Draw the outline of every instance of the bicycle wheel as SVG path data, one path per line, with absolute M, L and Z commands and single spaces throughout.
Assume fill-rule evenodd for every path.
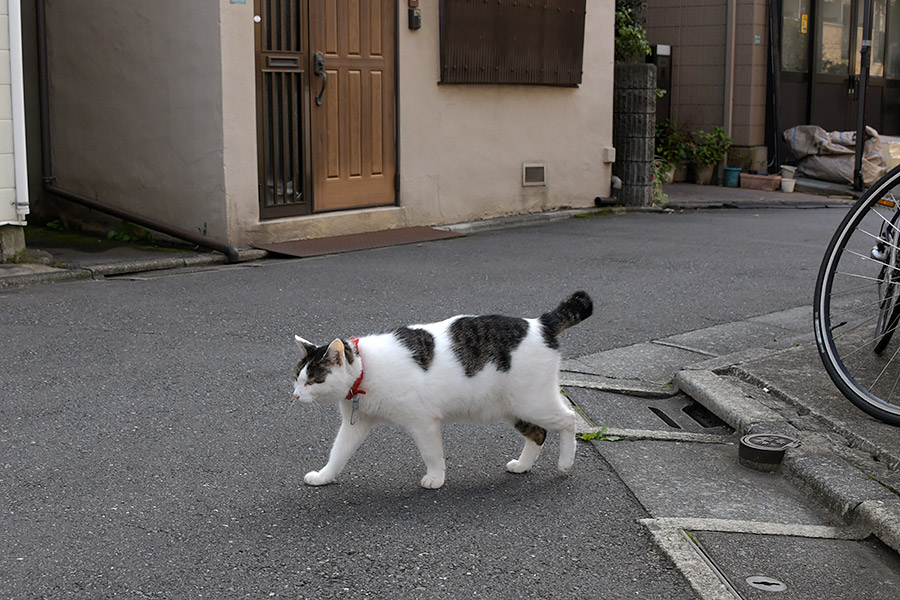
M 900 210 L 900 167 L 893 169 L 866 191 L 845 217 L 832 237 L 818 273 L 813 306 L 816 341 L 819 353 L 828 374 L 840 391 L 855 405 L 873 417 L 894 425 L 900 425 L 900 344 L 893 335 L 900 319 L 900 303 L 896 300 L 900 291 L 900 231 L 897 217 Z

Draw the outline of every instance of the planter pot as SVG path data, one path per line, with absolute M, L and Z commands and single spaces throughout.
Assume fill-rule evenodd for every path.
M 796 183 L 796 179 L 791 179 L 783 178 L 781 181 L 781 191 L 789 193 L 794 191 L 794 188 Z
M 796 167 L 785 165 L 781 165 L 781 174 L 784 179 L 794 179 L 796 171 Z
M 711 183 L 713 174 L 715 169 L 715 165 L 697 165 L 695 168 L 695 183 L 702 185 L 708 185 Z
M 689 177 L 689 169 L 688 164 L 683 162 L 676 166 L 673 174 L 674 182 L 680 183 L 688 181 Z
M 729 187 L 738 187 L 739 183 L 739 176 L 741 171 L 741 167 L 724 167 L 724 186 Z
M 740 188 L 770 191 L 774 191 L 779 189 L 782 179 L 781 175 L 760 175 L 754 174 L 740 173 Z

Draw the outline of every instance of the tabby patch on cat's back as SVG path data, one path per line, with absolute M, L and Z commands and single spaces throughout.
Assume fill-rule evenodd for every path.
M 342 422 L 324 468 L 307 473 L 303 481 L 310 485 L 321 485 L 333 482 L 373 427 L 386 422 L 398 425 L 413 435 L 427 471 L 419 483 L 426 488 L 441 488 L 446 477 L 440 425 L 459 420 L 483 422 L 505 420 L 526 438 L 519 457 L 506 463 L 507 472 L 526 473 L 538 458 L 548 431 L 560 434 L 559 470 L 570 471 L 575 459 L 575 413 L 559 391 L 559 334 L 591 316 L 594 304 L 586 292 L 578 291 L 538 318 L 460 315 L 436 323 L 402 326 L 387 333 L 335 340 L 321 347 L 295 335 L 300 354 L 294 377 L 294 399 L 303 403 L 338 404 Z

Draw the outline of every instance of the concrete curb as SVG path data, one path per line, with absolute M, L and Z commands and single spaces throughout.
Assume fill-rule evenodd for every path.
M 438 226 L 434 228 L 466 235 L 517 227 L 556 222 L 582 215 L 590 217 L 614 214 L 637 213 L 669 213 L 680 210 L 733 207 L 738 208 L 744 206 L 739 202 L 694 202 L 677 200 L 663 207 L 655 206 L 644 207 L 640 206 L 604 205 L 593 207 L 566 209 L 496 218 Z M 25 287 L 38 284 L 71 281 L 158 270 L 219 264 L 227 263 L 227 258 L 223 255 L 216 253 L 208 255 L 197 255 L 186 258 L 165 257 L 154 259 L 84 266 L 74 265 L 61 268 L 55 271 L 21 275 L 0 276 L 0 289 Z M 269 255 L 266 251 L 257 249 L 239 250 L 239 262 L 263 259 Z M 775 195 L 772 199 L 755 201 L 747 208 L 774 207 L 785 207 L 785 199 Z
M 830 429 L 848 440 L 852 446 L 861 449 L 889 465 L 894 469 L 900 467 L 900 457 L 895 450 L 874 442 L 859 434 L 838 419 L 834 419 L 824 412 L 815 409 L 816 407 L 801 403 L 790 395 L 761 380 L 740 366 L 733 363 L 727 369 L 728 374 L 761 388 L 765 387 L 769 388 L 770 393 L 794 406 L 801 406 L 812 415 L 827 424 Z
M 62 269 L 55 271 L 17 275 L 0 278 L 0 289 L 18 288 L 47 283 L 56 283 L 88 279 L 92 278 L 92 274 L 88 271 L 83 269 Z
M 834 510 L 847 517 L 852 523 L 872 532 L 883 542 L 900 554 L 900 498 L 884 486 L 866 476 L 862 471 L 829 450 L 830 443 L 822 434 L 799 430 L 788 423 L 775 412 L 750 397 L 736 386 L 709 370 L 684 369 L 678 372 L 674 380 L 677 388 L 707 408 L 743 435 L 762 432 L 784 434 L 801 440 L 801 447 L 788 452 L 782 465 L 786 476 L 812 492 Z
M 601 216 L 608 214 L 617 214 L 632 211 L 651 211 L 660 212 L 661 209 L 654 208 L 613 206 L 589 207 L 578 209 L 567 209 L 502 217 L 445 225 L 433 226 L 437 229 L 466 235 L 490 231 L 555 222 L 575 217 L 579 215 Z
M 228 258 L 221 254 L 216 253 L 181 257 L 165 257 L 143 260 L 127 261 L 96 265 L 66 267 L 49 271 L 5 277 L 0 277 L 0 289 L 25 287 L 32 285 L 92 279 L 100 279 L 104 277 L 133 273 L 192 267 L 208 266 L 228 263 Z M 251 249 L 238 252 L 240 262 L 266 258 L 269 254 L 264 250 Z

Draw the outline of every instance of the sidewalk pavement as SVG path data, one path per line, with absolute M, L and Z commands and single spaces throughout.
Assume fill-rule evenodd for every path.
M 872 419 L 851 405 L 833 386 L 820 363 L 813 338 L 811 306 L 792 309 L 563 362 L 563 382 L 622 393 L 665 397 L 682 390 L 740 433 L 776 433 L 800 439 L 802 446 L 789 450 L 782 467 L 792 480 L 821 498 L 851 522 L 869 531 L 900 553 L 900 436 L 897 429 Z M 162 251 L 150 248 L 118 247 L 99 252 L 63 247 L 28 248 L 51 264 L 0 264 L 0 289 L 163 269 L 204 267 L 227 262 L 222 254 L 199 251 Z M 670 202 L 663 210 L 684 210 L 700 208 L 746 208 L 850 206 L 853 200 L 847 189 L 830 187 L 816 194 L 772 192 L 685 184 L 665 185 Z M 465 231 L 529 224 L 561 217 L 559 212 L 472 224 Z M 241 260 L 258 260 L 269 255 L 263 250 L 243 250 Z
M 803 306 L 562 362 L 562 381 L 565 386 L 583 387 L 629 395 L 661 398 L 682 392 L 704 406 L 742 435 L 761 433 L 784 435 L 800 440 L 801 447 L 788 450 L 781 467 L 787 478 L 818 498 L 853 525 L 876 535 L 882 541 L 900 553 L 900 431 L 863 413 L 842 396 L 830 381 L 818 356 L 812 331 L 812 306 Z M 606 434 L 629 438 L 630 431 L 608 428 Z
M 100 251 L 80 245 L 63 243 L 48 245 L 29 245 L 27 249 L 31 257 L 36 257 L 40 261 L 12 264 L 0 263 L 0 289 L 45 283 L 97 278 L 113 275 L 175 268 L 208 266 L 227 262 L 225 255 L 210 251 L 162 249 L 128 244 L 103 247 Z M 709 208 L 816 208 L 849 205 L 853 202 L 849 187 L 806 180 L 798 180 L 798 189 L 811 190 L 815 193 L 796 192 L 789 194 L 785 193 L 680 183 L 663 186 L 669 200 L 667 206 L 645 209 L 613 208 L 613 210 L 651 210 L 664 211 Z M 446 228 L 465 234 L 492 229 L 520 226 L 567 218 L 590 210 L 564 210 L 452 225 Z M 270 256 L 265 250 L 245 249 L 240 251 L 240 261 L 258 260 Z M 606 207 L 596 210 L 610 210 Z

